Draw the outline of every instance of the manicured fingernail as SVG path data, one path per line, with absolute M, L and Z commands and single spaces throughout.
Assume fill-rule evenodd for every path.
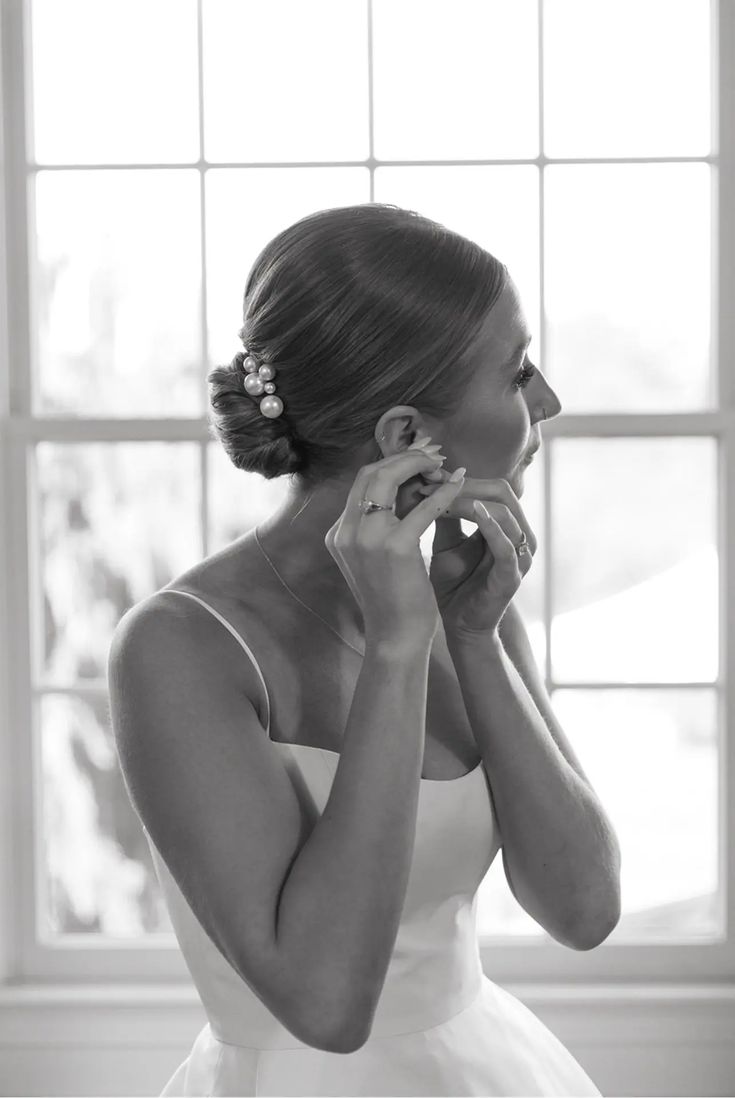
M 480 500 L 474 500 L 473 503 L 473 508 L 476 513 L 484 517 L 489 517 L 489 512 L 486 506 Z
M 451 475 L 448 480 L 455 483 L 463 479 L 464 475 L 466 472 L 466 467 L 458 467 Z

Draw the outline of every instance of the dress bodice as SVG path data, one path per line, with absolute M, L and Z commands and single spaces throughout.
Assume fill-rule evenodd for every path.
M 467 774 L 451 780 L 420 779 L 414 849 L 400 926 L 371 1032 L 373 1037 L 410 1032 L 436 1025 L 464 1008 L 478 994 L 482 973 L 476 930 L 477 890 L 501 844 L 485 767 L 480 763 Z M 159 852 L 146 832 L 155 867 L 177 939 L 205 1009 L 213 1034 L 229 1044 L 271 1049 L 305 1047 L 264 1006 L 203 930 Z M 303 812 L 316 821 L 325 808 L 340 756 L 324 749 L 269 740 L 282 755 Z M 201 603 L 232 632 L 254 664 L 268 699 L 268 690 L 255 656 L 241 635 L 211 606 L 189 592 L 181 592 Z M 264 733 L 270 740 L 270 703 Z

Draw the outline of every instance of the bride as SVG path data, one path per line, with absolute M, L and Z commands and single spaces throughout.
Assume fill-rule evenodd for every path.
M 268 519 L 128 611 L 116 629 L 108 663 L 114 735 L 128 794 L 145 830 L 171 921 L 208 1019 L 163 1095 L 600 1095 L 584 1069 L 541 1020 L 482 971 L 476 929 L 477 888 L 500 849 L 509 886 L 522 907 L 563 947 L 588 951 L 606 939 L 620 918 L 620 852 L 612 825 L 552 711 L 513 597 L 532 564 L 537 541 L 520 504 L 530 459 L 541 443 L 540 422 L 561 412 L 561 402 L 526 352 L 531 335 L 508 268 L 477 244 L 410 210 L 373 203 L 318 211 L 287 228 L 263 249 L 247 278 L 241 334 L 245 350 L 209 373 L 213 429 L 236 468 L 291 480 L 288 498 Z M 418 541 L 433 523 L 435 531 L 429 574 Z M 477 525 L 466 537 L 461 518 Z

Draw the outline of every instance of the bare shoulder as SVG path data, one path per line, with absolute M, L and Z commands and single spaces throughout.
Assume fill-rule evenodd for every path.
M 257 606 L 238 596 L 235 583 L 228 584 L 222 569 L 210 568 L 203 562 L 131 607 L 115 628 L 110 651 L 110 659 L 124 648 L 134 645 L 142 658 L 148 661 L 152 669 L 170 668 L 172 660 L 181 668 L 186 689 L 186 668 L 195 663 L 198 668 L 217 669 L 217 679 L 231 684 L 233 701 L 246 695 L 265 727 L 267 723 L 267 704 L 260 676 L 244 645 L 254 654 L 251 642 L 259 627 Z M 243 584 L 240 590 L 247 590 L 249 585 Z

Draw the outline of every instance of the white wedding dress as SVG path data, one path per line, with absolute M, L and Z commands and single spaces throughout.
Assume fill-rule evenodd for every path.
M 349 1054 L 328 1053 L 301 1042 L 271 1014 L 211 941 L 196 918 L 146 831 L 154 863 L 176 937 L 208 1018 L 189 1053 L 166 1084 L 161 1096 L 270 1095 L 347 1096 L 368 1095 L 597 1096 L 601 1093 L 570 1052 L 530 1009 L 483 974 L 476 931 L 477 890 L 499 849 L 498 829 L 483 763 L 454 781 L 421 779 L 414 853 L 399 931 L 369 1039 L 364 1046 Z M 324 809 L 340 756 L 332 751 L 272 741 L 287 767 L 301 804 L 316 818 Z M 231 631 L 255 665 L 267 697 L 267 688 L 255 657 L 246 642 L 216 610 L 190 592 L 175 591 L 195 599 Z M 270 737 L 270 705 L 265 733 Z

